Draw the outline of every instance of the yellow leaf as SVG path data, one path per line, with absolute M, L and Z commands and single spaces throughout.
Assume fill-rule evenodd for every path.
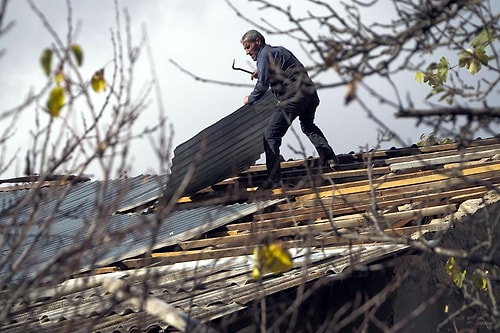
M 451 275 L 455 272 L 456 268 L 456 264 L 455 259 L 454 257 L 449 257 L 445 265 L 445 268 L 449 275 Z
M 481 63 L 475 59 L 471 61 L 469 66 L 468 68 L 470 73 L 473 75 L 477 74 L 481 69 Z
M 47 107 L 49 112 L 52 117 L 59 117 L 60 111 L 64 104 L 64 90 L 61 86 L 56 86 L 50 93 L 49 98 L 47 102 Z
M 452 275 L 453 282 L 460 288 L 462 288 L 464 279 L 465 279 L 466 273 L 467 273 L 466 270 L 461 271 L 463 272 L 454 272 L 456 273 Z
M 64 76 L 62 72 L 63 71 L 59 71 L 56 73 L 55 80 L 56 84 L 59 85 L 60 85 L 60 83 L 64 80 Z
M 105 91 L 106 87 L 106 84 L 104 78 L 104 68 L 102 68 L 94 73 L 91 80 L 91 85 L 94 91 L 97 93 L 104 91 Z
M 47 76 L 51 75 L 50 74 L 52 61 L 53 51 L 53 50 L 49 48 L 46 48 L 42 53 L 40 59 L 40 61 L 42 68 Z
M 461 271 L 460 273 L 460 268 L 456 262 L 454 257 L 450 257 L 447 261 L 445 265 L 445 268 L 455 284 L 456 285 L 460 288 L 462 288 L 464 279 L 465 279 L 466 275 L 466 270 Z
M 270 273 L 279 274 L 290 270 L 293 265 L 292 258 L 288 250 L 283 247 L 280 243 L 273 243 L 268 245 L 260 245 L 254 249 L 254 265 L 252 273 L 252 277 L 255 279 L 260 279 L 264 274 Z
M 78 44 L 73 44 L 71 48 L 75 57 L 76 61 L 78 66 L 81 66 L 83 62 L 83 52 L 81 48 Z
M 416 72 L 415 76 L 415 80 L 420 84 L 422 84 L 424 79 L 425 75 L 423 72 L 417 71 L 419 72 Z
M 475 286 L 481 290 L 487 290 L 488 282 L 486 276 L 488 273 L 488 271 L 485 271 L 483 276 L 477 273 L 474 273 L 472 278 L 474 282 Z

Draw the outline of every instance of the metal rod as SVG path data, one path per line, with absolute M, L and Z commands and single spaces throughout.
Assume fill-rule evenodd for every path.
M 235 59 L 233 59 L 232 69 L 234 70 L 238 70 L 251 74 L 253 74 L 253 72 L 242 68 L 236 67 L 235 66 Z

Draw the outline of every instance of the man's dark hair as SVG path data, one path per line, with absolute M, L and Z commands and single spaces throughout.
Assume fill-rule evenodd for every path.
M 255 30 L 248 30 L 243 36 L 241 40 L 241 44 L 242 43 L 246 40 L 250 41 L 251 42 L 255 42 L 257 38 L 258 39 L 261 40 L 262 43 L 265 44 L 265 39 L 264 37 L 259 31 Z

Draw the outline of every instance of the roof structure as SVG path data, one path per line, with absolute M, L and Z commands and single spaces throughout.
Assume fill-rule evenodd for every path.
M 414 248 L 414 241 L 448 230 L 461 204 L 471 199 L 481 198 L 491 191 L 498 191 L 500 180 L 500 138 L 489 138 L 466 143 L 394 149 L 338 155 L 342 164 L 337 171 L 324 170 L 315 159 L 282 162 L 284 185 L 282 189 L 257 191 L 256 187 L 265 177 L 265 166 L 255 165 L 242 170 L 235 169 L 224 179 L 203 167 L 195 187 L 186 187 L 183 194 L 167 212 L 158 200 L 166 187 L 173 186 L 168 176 L 142 176 L 105 182 L 90 182 L 57 187 L 0 192 L 1 210 L 0 225 L 6 236 L 3 241 L 0 265 L 0 320 L 0 330 L 4 332 L 83 331 L 108 332 L 177 331 L 172 325 L 144 310 L 140 302 L 117 302 L 117 296 L 105 284 L 118 280 L 144 292 L 152 299 L 165 303 L 203 324 L 244 311 L 260 299 L 318 280 L 334 281 L 349 278 L 357 266 L 380 262 Z M 290 270 L 279 274 L 270 273 L 257 280 L 250 277 L 255 263 L 253 255 L 255 247 L 278 240 L 290 253 L 294 263 Z M 34 199 L 41 210 L 34 217 L 32 208 Z M 216 156 L 206 157 L 206 164 L 217 163 Z M 27 284 L 31 285 L 23 295 L 15 293 Z M 19 230 L 28 230 L 21 238 Z M 194 145 L 185 151 L 195 151 Z

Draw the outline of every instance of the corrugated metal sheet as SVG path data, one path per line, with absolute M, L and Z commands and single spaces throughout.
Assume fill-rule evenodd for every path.
M 276 199 L 262 202 L 237 204 L 222 206 L 211 206 L 173 212 L 166 217 L 158 221 L 157 215 L 121 215 L 107 216 L 91 215 L 96 210 L 91 208 L 81 208 L 75 214 L 75 209 L 81 206 L 77 200 L 63 203 L 57 210 L 57 217 L 52 220 L 40 238 L 39 233 L 41 225 L 48 215 L 41 215 L 38 223 L 33 224 L 9 261 L 0 267 L 0 278 L 4 278 L 24 251 L 29 251 L 29 255 L 16 270 L 16 274 L 9 279 L 13 282 L 32 277 L 39 272 L 50 270 L 53 263 L 57 262 L 62 274 L 67 269 L 63 263 L 70 260 L 71 249 L 80 244 L 86 244 L 91 250 L 85 252 L 83 256 L 73 259 L 78 261 L 78 271 L 85 271 L 96 265 L 108 265 L 114 262 L 146 253 L 150 249 L 156 249 L 175 244 L 180 241 L 187 240 L 279 202 L 284 199 Z M 5 257 L 11 250 L 9 244 L 4 244 L 0 257 Z M 51 200 L 41 205 L 49 207 L 53 205 Z M 2 226 L 9 222 L 7 218 L 1 218 Z M 18 221 L 26 221 L 21 216 Z M 17 227 L 11 232 L 19 232 Z M 131 203 L 130 197 L 126 202 Z M 79 196 L 70 196 L 71 199 Z M 142 195 L 138 196 L 143 199 Z
M 15 275 L 10 278 L 14 280 L 27 276 L 31 276 L 44 263 L 49 264 L 51 260 L 64 250 L 69 248 L 74 244 L 80 244 L 90 231 L 93 225 L 98 224 L 97 230 L 107 225 L 105 217 L 109 217 L 117 211 L 130 209 L 149 202 L 153 202 L 161 196 L 168 176 L 160 176 L 143 175 L 132 178 L 90 182 L 61 186 L 57 186 L 35 189 L 26 189 L 15 191 L 0 192 L 0 226 L 4 231 L 1 239 L 0 268 L 0 276 L 4 277 L 25 250 L 28 254 L 22 263 L 24 267 Z M 113 220 L 121 221 L 125 217 L 115 216 Z M 27 235 L 22 234 L 27 231 Z M 41 237 L 36 236 L 41 233 Z
M 44 205 L 43 216 L 50 212 L 45 206 L 57 207 L 54 222 L 34 244 L 32 252 L 36 270 L 53 259 L 49 255 L 57 256 L 72 243 L 81 242 L 91 226 L 97 227 L 93 235 L 111 237 L 96 238 L 91 250 L 75 263 L 76 270 L 92 263 L 107 263 L 122 258 L 128 259 L 149 249 L 175 244 L 181 240 L 196 237 L 179 248 L 163 253 L 175 265 L 167 265 L 167 260 L 147 267 L 148 260 L 140 261 L 141 269 L 128 269 L 110 274 L 124 279 L 131 285 L 148 288 L 149 293 L 205 322 L 250 306 L 255 299 L 291 288 L 307 281 L 322 279 L 339 279 L 347 276 L 345 268 L 354 264 L 378 261 L 405 250 L 409 246 L 402 244 L 365 244 L 363 238 L 356 240 L 350 236 L 361 232 L 367 237 L 373 230 L 368 218 L 359 224 L 358 213 L 366 216 L 375 198 L 382 213 L 388 206 L 392 210 L 422 200 L 424 210 L 452 198 L 457 204 L 469 198 L 481 198 L 490 187 L 474 189 L 471 185 L 485 184 L 498 186 L 500 162 L 482 160 L 477 164 L 462 167 L 463 175 L 444 169 L 422 171 L 410 169 L 399 175 L 387 174 L 375 180 L 381 185 L 373 198 L 362 186 L 370 183 L 365 170 L 347 170 L 320 175 L 324 177 L 336 177 L 335 191 L 331 184 L 320 187 L 285 191 L 286 198 L 256 203 L 245 203 L 209 206 L 209 202 L 190 202 L 189 207 L 199 204 L 196 208 L 176 211 L 165 217 L 153 214 L 140 216 L 117 215 L 98 217 L 96 203 L 105 202 L 112 206 L 111 197 L 117 200 L 117 194 L 99 202 L 97 193 L 83 191 L 79 194 L 94 199 L 89 202 L 74 197 L 58 208 L 55 203 L 57 191 L 44 191 L 39 204 Z M 27 295 L 17 296 L 15 287 L 8 286 L 0 292 L 0 308 L 9 311 L 7 321 L 0 323 L 1 330 L 7 332 L 44 331 L 72 331 L 84 328 L 98 332 L 120 332 L 145 331 L 154 326 L 165 328 L 166 324 L 139 309 L 123 304 L 114 304 L 112 296 L 99 286 L 103 276 L 94 275 L 59 285 L 54 283 L 46 286 L 34 284 Z M 238 250 L 243 247 L 247 250 L 260 243 L 259 236 L 267 234 L 284 240 L 293 249 L 294 265 L 292 270 L 283 274 L 265 277 L 260 281 L 253 281 L 250 277 L 253 262 L 250 256 L 240 256 Z M 445 231 L 444 213 L 440 213 L 428 224 L 420 225 L 424 212 L 419 212 L 412 220 L 405 214 L 399 214 L 395 220 L 385 219 L 381 221 L 389 234 L 396 232 L 415 239 L 427 231 Z M 380 154 L 384 165 L 414 160 L 415 156 L 393 159 L 385 152 Z M 192 248 L 194 253 L 212 254 L 214 260 L 182 259 Z M 433 148 L 440 156 L 460 154 L 455 146 Z M 233 236 L 204 232 L 226 223 Z M 445 174 L 456 178 L 457 182 L 441 185 L 434 176 Z M 338 228 L 342 224 L 346 236 L 337 238 L 329 221 L 333 217 Z M 262 209 L 249 220 L 230 223 Z M 286 199 L 288 204 L 263 209 Z M 143 223 L 153 226 L 159 222 L 158 229 L 144 228 Z M 277 195 L 269 193 L 260 198 L 277 198 Z M 419 226 L 401 228 L 411 221 Z M 138 200 L 129 197 L 130 203 L 137 204 Z M 33 237 L 37 230 L 33 228 L 29 237 Z M 59 265 L 53 265 L 52 276 Z M 20 209 L 25 217 L 30 213 Z M 8 301 L 17 302 L 13 308 Z M 82 212 L 91 217 L 85 220 Z M 24 272 L 36 271 L 27 267 Z M 221 189 L 221 197 L 227 194 Z M 355 218 L 355 223 L 346 223 Z
M 243 106 L 228 116 L 202 131 L 191 139 L 180 145 L 174 151 L 174 157 L 172 161 L 172 172 L 166 192 L 166 199 L 170 198 L 177 190 L 189 172 L 190 167 L 196 168 L 185 189 L 181 194 L 190 194 L 236 174 L 243 169 L 255 163 L 263 152 L 262 135 L 264 129 L 268 122 L 270 109 L 275 106 L 276 100 L 269 90 L 266 95 L 256 104 Z M 196 156 L 200 151 L 200 157 Z
M 31 210 L 35 201 L 39 201 L 40 205 L 37 209 L 37 219 L 43 220 L 49 216 L 66 216 L 70 214 L 85 218 L 95 215 L 96 207 L 107 207 L 113 213 L 133 208 L 158 199 L 162 194 L 168 179 L 167 175 L 158 176 L 148 175 L 142 175 L 132 178 L 89 182 L 63 186 L 57 186 L 42 188 L 38 190 L 31 189 L 12 191 L 0 192 L 0 225 L 5 225 L 14 216 L 23 221 L 29 220 Z
M 303 250 L 294 255 L 294 269 L 281 275 L 269 276 L 258 283 L 249 277 L 254 261 L 248 256 L 214 260 L 161 267 L 151 267 L 146 270 L 127 271 L 127 276 L 123 273 L 111 273 L 107 277 L 122 277 L 129 283 L 140 287 L 149 286 L 148 293 L 179 308 L 194 317 L 206 321 L 232 313 L 249 306 L 255 298 L 285 290 L 322 277 L 328 277 L 333 280 L 346 277 L 341 272 L 348 266 L 358 264 L 366 264 L 407 249 L 408 245 L 372 244 L 354 246 L 347 248 L 330 248 Z M 132 326 L 146 332 L 145 322 L 148 326 L 156 325 L 164 329 L 169 326 L 150 315 L 145 313 L 138 314 L 139 309 L 126 304 L 114 305 L 112 296 L 99 285 L 104 276 L 96 277 L 96 281 L 81 279 L 72 285 L 68 284 L 53 294 L 67 301 L 34 309 L 30 314 L 22 310 L 12 321 L 20 324 L 1 327 L 6 332 L 21 332 L 26 329 L 39 331 L 47 326 L 53 330 L 64 329 L 73 318 L 78 320 L 81 328 L 87 321 L 92 323 L 94 314 L 102 314 L 101 320 L 93 323 L 93 330 L 103 332 L 129 332 Z M 68 303 L 78 303 L 76 306 L 68 307 Z M 88 288 L 82 288 L 82 284 L 88 284 Z M 177 287 L 169 292 L 169 286 Z M 36 296 L 42 298 L 48 296 L 41 294 Z M 112 305 L 113 313 L 107 311 Z M 29 317 L 39 319 L 28 321 Z M 234 282 L 241 279 L 240 283 Z

